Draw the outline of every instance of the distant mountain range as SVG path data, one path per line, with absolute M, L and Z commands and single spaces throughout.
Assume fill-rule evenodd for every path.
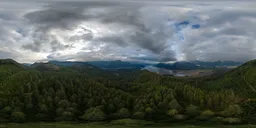
M 86 63 L 88 63 L 95 66 L 99 67 L 103 69 L 121 69 L 125 68 L 127 69 L 132 68 L 136 68 L 140 69 L 145 67 L 146 66 L 151 65 L 147 63 L 128 62 L 119 60 L 115 60 L 117 61 L 90 61 Z
M 166 63 L 159 63 L 153 66 L 160 68 L 163 68 L 171 70 L 187 70 L 204 69 L 208 69 L 223 68 L 227 68 L 241 65 L 242 64 L 244 63 L 242 62 L 226 61 L 219 61 L 211 62 L 195 61 L 191 61 L 187 62 L 184 61 L 180 62 L 176 62 L 172 64 Z
M 230 68 L 239 66 L 239 65 L 243 64 L 243 62 L 225 61 L 203 62 L 205 61 L 184 61 L 172 63 L 159 63 L 155 64 L 145 63 L 131 62 L 118 60 L 114 61 L 89 61 L 85 62 L 69 61 L 57 61 L 53 60 L 48 62 L 56 65 L 68 67 L 71 67 L 75 65 L 89 65 L 93 66 L 106 70 L 110 70 L 129 69 L 147 69 L 146 67 L 150 66 L 150 68 L 154 67 L 163 69 L 174 70 L 187 70 L 206 69 L 226 68 Z M 22 65 L 28 66 L 32 66 L 38 63 L 31 64 L 33 65 L 27 63 Z

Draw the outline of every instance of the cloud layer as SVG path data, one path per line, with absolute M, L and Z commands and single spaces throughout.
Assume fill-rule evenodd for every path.
M 40 2 L 25 0 L 0 1 L 0 58 L 12 58 L 22 62 L 28 62 L 54 60 L 77 60 L 81 61 L 96 60 L 118 60 L 161 62 L 188 60 L 202 60 L 206 61 L 225 60 L 244 61 L 256 58 L 256 15 L 255 2 L 244 1 L 243 3 L 238 1 L 232 2 L 203 2 L 199 0 L 195 1 L 174 1 L 170 2 L 164 1 L 155 2 L 147 0 L 119 2 L 113 1 L 65 1 L 51 0 Z

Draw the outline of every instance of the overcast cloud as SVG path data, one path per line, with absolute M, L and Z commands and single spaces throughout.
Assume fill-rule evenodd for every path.
M 20 62 L 29 62 L 53 60 L 69 60 L 73 61 L 108 60 L 144 61 L 155 62 L 184 61 L 196 60 L 209 61 L 223 60 L 244 61 L 256 59 L 256 2 L 248 0 L 246 1 L 205 1 L 201 0 L 173 1 L 162 0 L 158 1 L 146 0 L 130 0 L 126 1 L 122 0 L 99 0 L 95 1 L 85 0 L 47 0 L 41 1 L 33 0 L 0 0 L 0 58 L 12 58 Z

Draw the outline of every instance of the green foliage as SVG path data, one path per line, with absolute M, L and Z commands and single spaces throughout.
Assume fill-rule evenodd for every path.
M 122 108 L 117 111 L 119 112 L 117 112 L 120 119 L 125 118 L 129 118 L 130 116 L 130 111 L 126 108 Z
M 210 90 L 215 90 L 228 89 L 232 88 L 235 92 L 241 95 L 252 98 L 255 98 L 256 94 L 256 73 L 255 75 L 256 70 L 256 66 L 255 64 L 256 60 L 252 60 L 254 61 L 250 61 L 235 69 L 228 72 L 223 76 L 216 79 L 211 80 L 207 81 L 203 84 L 201 85 L 204 85 L 199 87 Z
M 209 119 L 210 118 L 205 118 L 202 120 L 208 120 L 213 123 L 218 124 L 222 124 L 223 122 L 224 117 L 216 116 L 218 117 L 213 117 Z
M 197 106 L 190 104 L 186 109 L 185 113 L 189 116 L 196 116 L 200 114 L 200 111 Z
M 166 114 L 172 117 L 178 114 L 178 113 L 177 109 L 171 109 L 173 110 L 168 110 Z
M 120 109 L 115 113 L 110 114 L 109 117 L 112 119 L 118 119 L 129 118 L 131 115 L 130 111 L 126 108 L 122 108 Z
M 64 109 L 62 108 L 57 108 L 56 111 L 56 115 L 60 116 L 64 111 Z
M 110 124 L 115 125 L 120 125 L 125 126 L 123 125 L 131 126 L 146 125 L 150 125 L 153 123 L 148 121 L 138 120 L 131 119 L 127 118 L 129 119 L 124 119 L 114 120 L 110 122 Z
M 230 105 L 229 107 L 220 113 L 221 116 L 226 117 L 236 117 L 241 115 L 242 114 L 242 110 L 239 105 Z
M 256 100 L 250 100 L 245 102 L 241 105 L 242 109 L 242 118 L 243 120 L 248 122 L 249 123 L 254 123 L 255 125 L 256 121 Z
M 187 118 L 187 116 L 180 114 L 178 114 L 173 117 L 177 120 L 186 120 Z
M 202 116 L 208 117 L 212 117 L 216 114 L 210 110 L 206 110 L 202 112 L 201 115 Z
M 127 72 L 119 71 L 114 71 L 118 76 L 111 72 L 105 71 L 91 65 L 78 63 L 77 65 L 68 67 L 61 66 L 57 66 L 53 64 L 37 64 L 36 68 L 26 68 L 12 60 L 2 60 L 0 64 L 0 120 L 17 122 L 28 121 L 75 121 L 79 118 L 86 121 L 97 121 L 117 119 L 130 118 L 152 120 L 164 120 L 169 119 L 184 120 L 190 117 L 190 119 L 215 119 L 214 115 L 226 117 L 239 118 L 250 123 L 255 122 L 256 104 L 249 99 L 240 106 L 241 101 L 247 97 L 239 97 L 238 88 L 248 93 L 252 91 L 242 87 L 245 81 L 254 87 L 255 80 L 249 75 L 256 71 L 248 69 L 254 69 L 251 62 L 235 70 L 230 72 L 224 77 L 226 82 L 220 82 L 231 84 L 237 77 L 239 85 L 235 84 L 231 86 L 228 85 L 223 88 L 216 91 L 214 85 L 212 89 L 207 85 L 213 81 L 219 86 L 217 81 L 222 81 L 223 79 L 201 81 L 197 79 L 189 80 L 179 79 L 169 76 L 162 76 L 146 71 Z M 243 83 L 239 77 L 246 76 Z M 200 114 L 200 110 L 207 110 L 205 111 Z M 205 84 L 205 88 L 200 86 Z M 240 105 L 234 105 L 235 103 Z
M 171 109 L 175 109 L 179 110 L 182 109 L 182 106 L 178 103 L 176 99 L 173 99 L 169 104 L 169 108 Z
M 136 119 L 144 119 L 145 115 L 145 113 L 143 112 L 137 112 L 133 113 L 132 117 Z
M 11 116 L 12 116 L 12 121 L 17 122 L 24 122 L 26 118 L 26 115 L 22 112 L 13 112 Z
M 216 114 L 210 110 L 206 110 L 202 112 L 201 113 L 200 115 L 196 117 L 197 120 L 206 121 L 204 120 L 209 120 Z M 214 122 L 215 122 L 215 121 L 214 120 Z
M 116 110 L 115 106 L 111 103 L 107 105 L 107 111 L 108 113 L 112 113 L 116 111 Z
M 151 108 L 149 107 L 148 106 L 145 110 L 146 113 L 151 114 L 155 111 Z
M 39 107 L 39 110 L 42 112 L 48 112 L 48 110 L 47 105 L 43 104 L 42 103 Z M 30 108 L 29 106 L 28 108 Z
M 237 118 L 225 118 L 221 121 L 223 121 L 223 123 L 228 124 L 238 124 L 242 123 L 241 119 Z
M 2 111 L 4 112 L 2 113 L 10 113 L 12 109 L 10 108 L 12 107 L 6 106 L 8 107 L 4 107 Z
M 55 119 L 57 121 L 70 121 L 74 120 L 74 116 L 73 118 L 74 114 L 71 112 L 67 111 L 63 111 L 60 116 Z
M 47 115 L 42 113 L 38 113 L 38 115 L 37 113 L 35 117 L 36 119 L 34 120 L 41 121 L 48 121 L 49 119 Z
M 89 109 L 85 111 L 84 115 L 80 117 L 82 119 L 88 121 L 102 121 L 106 119 L 106 114 L 102 111 L 100 109 L 94 108 L 89 108 Z

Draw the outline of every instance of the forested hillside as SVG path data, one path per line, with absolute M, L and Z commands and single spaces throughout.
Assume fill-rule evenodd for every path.
M 249 89 L 253 94 L 253 89 L 247 85 L 250 84 L 254 89 L 255 85 L 255 76 L 256 70 L 251 70 L 256 68 L 255 61 L 250 62 L 230 72 L 223 77 L 215 80 L 200 82 L 201 83 L 213 84 L 211 89 L 209 84 L 207 87 L 194 86 L 193 82 L 168 76 L 163 76 L 143 70 L 127 71 L 124 70 L 112 72 L 103 70 L 88 64 L 78 64 L 70 66 L 58 65 L 51 63 L 40 63 L 34 64 L 29 67 L 25 67 L 12 60 L 0 60 L 0 122 L 17 122 L 40 121 L 108 121 L 116 119 L 130 118 L 146 120 L 170 122 L 185 121 L 197 122 L 198 121 L 204 121 L 216 123 L 226 123 L 230 124 L 245 123 L 255 123 L 256 119 L 256 102 L 251 98 L 239 95 Z M 237 84 L 228 85 L 229 82 L 237 80 Z M 227 82 L 220 82 L 224 79 L 230 80 Z M 238 89 L 243 89 L 243 92 L 238 93 Z M 214 83 L 216 80 L 216 88 Z M 241 82 L 243 80 L 247 82 Z
M 212 80 L 206 81 L 203 87 L 203 88 L 212 90 L 221 89 L 228 89 L 232 88 L 233 90 L 241 95 L 248 97 L 255 98 L 256 96 L 256 60 L 254 60 L 246 63 L 239 67 L 228 72 L 222 76 Z

